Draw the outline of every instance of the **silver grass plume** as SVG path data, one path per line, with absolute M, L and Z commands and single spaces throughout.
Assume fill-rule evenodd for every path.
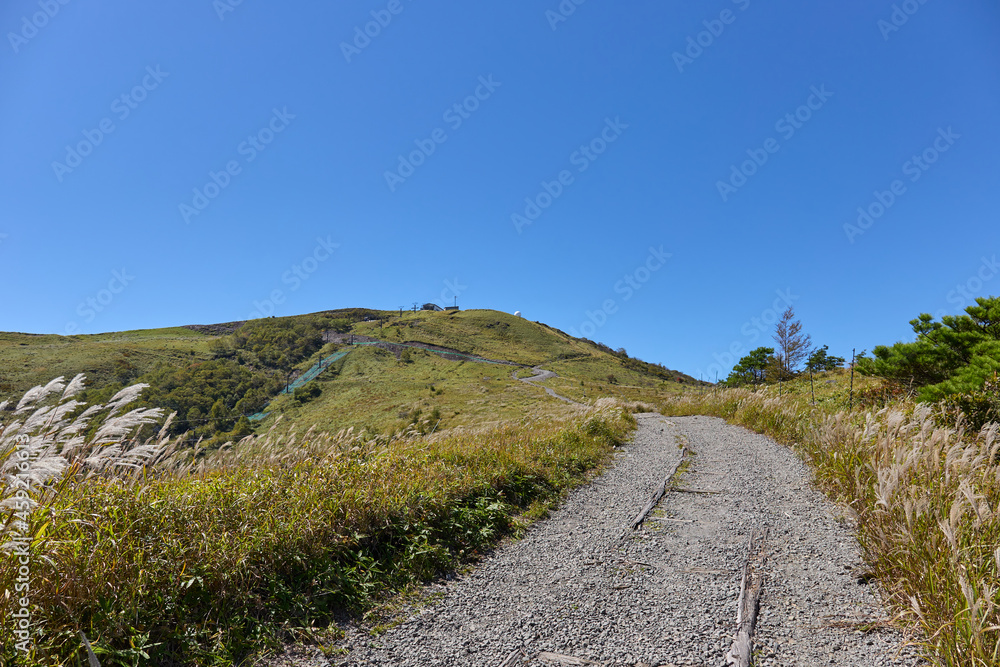
M 66 387 L 62 395 L 62 399 L 65 400 L 73 397 L 83 390 L 85 382 L 85 375 L 81 373 L 76 375 L 70 383 Z
M 45 386 L 37 386 L 29 390 L 18 403 L 15 414 L 19 413 L 30 408 L 32 404 L 42 401 L 50 394 L 58 391 L 62 391 L 65 387 L 63 383 L 64 377 L 60 376 L 51 381 Z
M 84 388 L 84 376 L 80 373 L 67 385 L 61 376 L 42 386 L 31 388 L 18 402 L 11 421 L 4 423 L 2 411 L 10 402 L 0 403 L 0 508 L 6 515 L 0 519 L 0 543 L 15 529 L 23 534 L 27 526 L 21 519 L 15 520 L 14 510 L 32 509 L 48 499 L 60 480 L 70 471 L 87 474 L 107 474 L 116 469 L 133 472 L 149 465 L 169 446 L 165 423 L 156 437 L 140 444 L 133 436 L 140 427 L 157 422 L 164 414 L 160 408 L 138 408 L 122 414 L 116 414 L 135 400 L 148 385 L 138 384 L 122 389 L 105 405 L 92 405 L 73 417 L 83 404 L 73 398 Z M 83 436 L 95 419 L 104 421 L 91 437 Z M 8 541 L 0 550 L 9 552 L 15 543 Z M 47 401 L 52 395 L 61 393 L 55 401 Z
M 141 393 L 143 389 L 148 388 L 149 384 L 139 383 L 122 389 L 111 398 L 105 406 L 110 409 L 109 417 L 115 415 L 120 409 L 136 400 Z

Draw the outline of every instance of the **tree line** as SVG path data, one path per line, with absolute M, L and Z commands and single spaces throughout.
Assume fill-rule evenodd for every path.
M 909 395 L 919 402 L 938 402 L 946 414 L 957 416 L 961 411 L 971 428 L 978 428 L 988 422 L 1000 422 L 1000 297 L 979 297 L 962 314 L 942 316 L 939 320 L 924 312 L 909 322 L 915 337 L 914 341 L 874 346 L 870 358 L 863 351 L 856 356 L 855 367 L 859 374 L 882 379 L 882 384 L 873 390 L 884 399 L 892 396 Z M 812 349 L 810 337 L 803 333 L 801 325 L 795 318 L 793 309 L 789 308 L 777 323 L 774 334 L 775 347 L 757 347 L 737 363 L 723 384 L 729 386 L 759 385 L 791 379 L 805 372 L 819 372 L 844 367 L 844 358 L 829 354 L 827 345 Z
M 248 416 L 263 410 L 272 398 L 284 390 L 296 366 L 324 348 L 323 333 L 327 331 L 347 332 L 353 322 L 366 316 L 368 311 L 359 311 L 338 314 L 347 316 L 333 317 L 323 314 L 290 318 L 265 318 L 246 322 L 232 333 L 213 340 L 210 345 L 211 359 L 197 361 L 184 366 L 163 362 L 137 377 L 126 378 L 86 392 L 85 397 L 88 402 L 104 402 L 124 386 L 125 380 L 148 384 L 137 407 L 161 407 L 178 414 L 167 430 L 173 435 L 186 433 L 193 438 L 204 438 L 208 446 L 238 439 L 253 432 Z
M 801 322 L 795 318 L 794 309 L 790 306 L 781 316 L 776 324 L 773 336 L 775 347 L 763 346 L 756 348 L 740 359 L 728 376 L 721 384 L 732 387 L 780 382 L 792 379 L 804 372 L 822 372 L 844 367 L 845 358 L 829 354 L 828 345 L 813 349 L 810 335 L 804 333 Z

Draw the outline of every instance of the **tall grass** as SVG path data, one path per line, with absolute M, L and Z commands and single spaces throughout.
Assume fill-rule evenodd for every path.
M 18 664 L 56 665 L 83 659 L 78 632 L 84 632 L 103 665 L 185 664 L 229 665 L 286 638 L 326 627 L 337 614 L 365 610 L 387 593 L 427 579 L 478 556 L 516 528 L 524 511 L 556 498 L 602 464 L 635 423 L 626 409 L 605 401 L 582 416 L 561 422 L 525 423 L 424 438 L 361 440 L 349 432 L 333 434 L 274 429 L 265 436 L 248 438 L 207 457 L 191 450 L 158 452 L 160 462 L 128 476 L 67 474 L 48 487 L 47 502 L 32 512 L 32 653 Z M 0 627 L 0 662 L 8 663 L 15 655 L 12 627 Z M 13 558 L 0 563 L 0 587 L 11 592 L 19 568 Z M 16 600 L 9 594 L 0 601 L 0 612 L 8 619 Z
M 949 424 L 932 406 L 898 402 L 875 412 L 826 412 L 809 408 L 793 401 L 744 390 L 730 390 L 675 399 L 662 406 L 666 414 L 710 414 L 770 435 L 795 447 L 813 466 L 817 481 L 827 493 L 844 503 L 855 516 L 858 535 L 866 560 L 900 623 L 918 631 L 929 657 L 939 664 L 957 667 L 1000 665 L 1000 441 L 997 424 L 988 424 L 977 432 L 966 432 L 961 418 Z

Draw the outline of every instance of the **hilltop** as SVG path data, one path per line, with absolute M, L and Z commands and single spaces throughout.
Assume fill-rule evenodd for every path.
M 573 337 L 553 327 L 494 310 L 400 312 L 350 308 L 288 317 L 77 336 L 0 333 L 0 400 L 17 398 L 30 388 L 59 375 L 70 377 L 83 372 L 88 378 L 87 400 L 104 400 L 127 383 L 142 382 L 151 385 L 143 397 L 146 404 L 179 412 L 173 429 L 220 442 L 268 429 L 277 418 L 330 431 L 351 427 L 376 434 L 413 428 L 422 432 L 494 421 L 564 413 L 574 408 L 544 394 L 541 387 L 519 381 L 538 365 L 559 375 L 538 383 L 584 404 L 607 394 L 631 399 L 639 395 L 668 394 L 699 383 L 687 375 L 633 358 L 599 343 Z

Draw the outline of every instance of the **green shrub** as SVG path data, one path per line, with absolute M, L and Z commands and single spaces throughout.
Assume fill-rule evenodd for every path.
M 952 424 L 960 413 L 964 414 L 967 430 L 978 431 L 988 422 L 1000 422 L 1000 379 L 996 374 L 984 383 L 980 389 L 966 392 L 953 394 L 945 398 L 941 404 L 949 420 Z
M 310 382 L 305 385 L 297 388 L 293 391 L 293 399 L 300 404 L 303 404 L 321 395 L 322 393 L 322 388 L 315 382 Z

